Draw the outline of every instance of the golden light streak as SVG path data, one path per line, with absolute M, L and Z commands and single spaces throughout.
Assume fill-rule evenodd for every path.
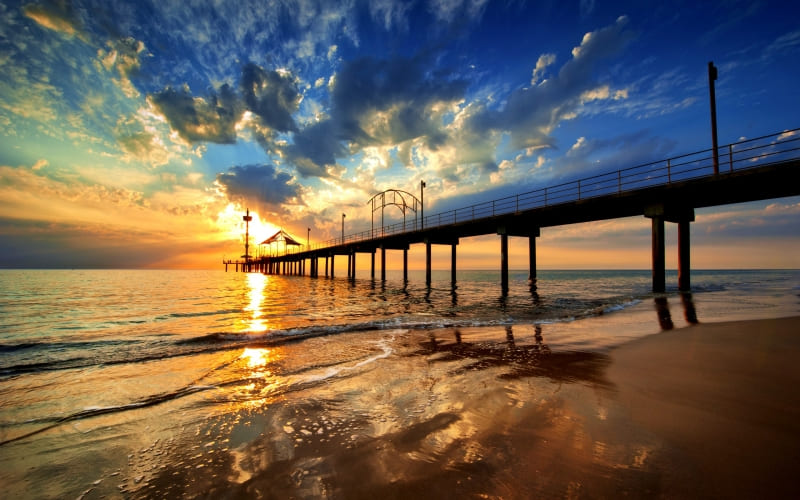
M 270 349 L 262 348 L 245 348 L 240 356 L 240 359 L 246 360 L 248 367 L 253 368 L 263 367 L 273 360 L 270 356 L 272 351 Z
M 249 312 L 249 316 L 245 322 L 245 330 L 252 332 L 265 332 L 268 328 L 263 316 L 262 304 L 264 297 L 264 292 L 268 277 L 260 273 L 248 273 L 247 278 L 249 303 L 244 309 L 245 312 Z

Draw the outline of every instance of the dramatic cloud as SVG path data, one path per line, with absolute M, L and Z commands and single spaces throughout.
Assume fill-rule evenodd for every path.
M 343 157 L 348 153 L 344 145 L 345 136 L 339 131 L 331 120 L 326 120 L 309 126 L 294 135 L 294 142 L 286 147 L 284 151 L 286 159 L 296 167 L 302 177 L 324 177 L 328 175 L 325 166 L 334 165 L 337 157 Z
M 112 41 L 107 42 L 107 51 L 100 49 L 98 53 L 101 63 L 106 70 L 116 69 L 120 77 L 118 81 L 119 86 L 128 97 L 134 98 L 140 95 L 131 82 L 130 78 L 136 75 L 140 67 L 140 55 L 144 52 L 145 48 L 144 43 L 129 37 Z
M 242 73 L 241 86 L 244 102 L 249 110 L 261 119 L 263 125 L 271 129 L 281 132 L 296 131 L 296 126 L 291 114 L 296 112 L 299 106 L 301 98 L 295 79 L 288 74 L 265 70 L 254 64 L 250 63 L 245 66 Z
M 336 76 L 331 93 L 331 115 L 329 119 L 309 126 L 294 135 L 294 143 L 285 149 L 287 159 L 296 165 L 302 176 L 326 176 L 325 166 L 334 165 L 337 158 L 370 146 L 395 146 L 411 140 L 419 139 L 429 148 L 434 150 L 445 142 L 447 134 L 442 119 L 449 105 L 463 99 L 467 83 L 447 73 L 429 74 L 420 59 L 397 58 L 386 60 L 362 58 L 347 62 Z
M 731 10 L 718 3 L 693 5 L 692 16 L 718 20 L 713 27 L 684 24 L 688 11 L 578 0 L 565 10 L 540 2 L 469 0 L 374 0 L 181 1 L 13 0 L 0 3 L 0 167 L 0 216 L 10 220 L 48 220 L 84 240 L 106 224 L 138 238 L 175 231 L 195 244 L 219 237 L 238 242 L 235 227 L 245 206 L 291 230 L 315 223 L 320 238 L 341 230 L 335 220 L 346 211 L 348 227 L 371 222 L 363 201 L 389 187 L 415 192 L 424 178 L 426 202 L 432 212 L 554 183 L 708 147 L 705 60 L 692 62 L 685 54 L 719 54 L 720 142 L 796 127 L 790 112 L 800 32 L 785 21 L 796 8 L 779 12 L 750 4 Z M 760 26 L 757 30 L 736 30 L 746 23 Z
M 347 139 L 361 145 L 382 144 L 396 144 L 407 140 L 424 136 L 433 141 L 439 140 L 436 136 L 441 127 L 435 109 L 438 104 L 456 101 L 462 99 L 466 88 L 466 82 L 460 79 L 450 79 L 446 73 L 432 76 L 426 72 L 422 60 L 401 58 L 382 60 L 364 58 L 348 62 L 337 76 L 332 94 L 332 115 Z
M 531 85 L 536 85 L 542 81 L 547 67 L 555 63 L 556 59 L 556 54 L 542 54 L 538 59 L 532 73 Z
M 277 171 L 272 165 L 247 165 L 230 167 L 228 171 L 217 175 L 216 181 L 230 200 L 252 208 L 258 208 L 261 214 L 283 212 L 283 205 L 287 203 L 297 203 L 299 192 L 298 186 L 292 182 L 292 176 L 284 172 Z
M 470 125 L 480 134 L 493 130 L 510 132 L 513 148 L 523 148 L 553 146 L 554 142 L 550 133 L 560 121 L 573 117 L 579 108 L 584 93 L 594 88 L 596 84 L 592 77 L 592 71 L 598 62 L 619 52 L 632 37 L 631 33 L 625 29 L 629 21 L 622 15 L 613 25 L 585 34 L 580 45 L 572 49 L 572 58 L 562 66 L 557 76 L 542 82 L 537 86 L 519 89 L 511 93 L 502 109 L 498 111 L 487 109 L 482 113 L 476 115 Z M 549 58 L 537 61 L 537 68 L 546 67 Z M 534 77 L 539 76 L 534 69 Z
M 237 141 L 236 125 L 242 118 L 245 111 L 249 111 L 249 123 L 255 136 L 268 152 L 274 148 L 273 141 L 276 132 L 290 132 L 298 129 L 292 116 L 298 109 L 302 97 L 297 87 L 297 80 L 286 72 L 266 70 L 250 62 L 243 67 L 238 94 L 229 84 L 225 84 L 205 98 L 193 96 L 187 85 L 179 89 L 169 87 L 148 97 L 157 111 L 164 115 L 172 128 L 187 142 L 209 142 L 221 144 L 231 144 Z
M 236 142 L 235 124 L 241 116 L 242 110 L 238 98 L 228 85 L 223 85 L 217 93 L 213 93 L 206 99 L 198 97 L 193 97 L 186 86 L 179 90 L 170 87 L 149 97 L 153 104 L 167 119 L 171 126 L 181 137 L 190 142 L 205 141 L 223 144 L 228 144 Z
M 69 0 L 54 0 L 35 4 L 30 4 L 23 7 L 24 14 L 35 21 L 43 27 L 71 36 L 77 35 L 83 37 L 81 30 L 81 24 Z

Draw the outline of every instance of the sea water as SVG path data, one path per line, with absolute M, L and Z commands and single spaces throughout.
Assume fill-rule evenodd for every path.
M 526 379 L 539 376 L 594 384 L 594 368 L 581 380 L 542 371 L 539 361 L 544 354 L 594 366 L 610 348 L 640 337 L 697 323 L 788 316 L 800 314 L 800 271 L 694 271 L 691 294 L 677 293 L 674 273 L 668 274 L 668 293 L 651 294 L 650 271 L 541 271 L 533 284 L 525 272 L 511 272 L 509 293 L 501 293 L 498 272 L 462 271 L 453 287 L 448 272 L 434 273 L 431 287 L 425 286 L 423 272 L 411 272 L 407 283 L 398 272 L 389 272 L 387 281 L 374 280 L 361 270 L 355 280 L 203 271 L 110 270 L 0 270 L 0 480 L 9 495 L 39 498 L 116 496 L 211 495 L 217 487 L 250 484 L 259 473 L 291 478 L 292 484 L 276 491 L 297 496 L 320 497 L 334 480 L 324 474 L 311 475 L 302 467 L 277 474 L 274 467 L 303 455 L 296 450 L 313 442 L 318 455 L 329 458 L 369 437 L 416 428 L 421 417 L 455 391 L 467 402 L 474 395 L 468 386 L 449 387 L 446 397 L 427 386 L 446 376 L 458 380 L 467 371 L 504 369 L 502 376 Z M 441 450 L 425 457 L 426 444 L 412 452 L 413 460 L 434 461 Z M 440 411 L 427 420 L 448 427 L 451 411 Z

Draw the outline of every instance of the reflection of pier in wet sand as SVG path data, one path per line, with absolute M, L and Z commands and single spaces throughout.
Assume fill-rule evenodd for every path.
M 452 328 L 452 340 L 445 336 L 430 333 L 427 342 L 421 342 L 415 354 L 426 356 L 433 363 L 448 363 L 461 360 L 467 361 L 451 375 L 490 368 L 505 368 L 509 370 L 500 376 L 503 380 L 530 377 L 543 377 L 555 382 L 577 382 L 588 383 L 593 386 L 606 386 L 605 371 L 611 361 L 607 354 L 580 350 L 553 350 L 545 343 L 542 324 L 534 324 L 533 342 L 526 336 L 525 342 L 517 342 L 512 325 L 505 325 L 505 343 L 494 340 L 466 341 L 460 328 Z M 654 307 L 661 330 L 675 329 L 667 296 L 654 296 Z M 689 325 L 698 324 L 697 313 L 690 293 L 681 293 L 680 298 L 685 320 Z
M 582 382 L 594 385 L 607 385 L 604 381 L 604 371 L 609 363 L 609 358 L 605 354 L 582 351 L 552 351 L 544 342 L 541 325 L 535 325 L 534 344 L 517 345 L 511 325 L 506 325 L 506 343 L 484 342 L 467 342 L 463 340 L 461 331 L 457 329 L 453 330 L 454 342 L 446 342 L 431 335 L 429 342 L 421 343 L 418 354 L 429 356 L 432 363 L 446 363 L 461 359 L 471 361 L 456 370 L 454 375 L 470 371 L 501 367 L 509 368 L 500 378 L 511 379 L 530 377 L 543 377 L 555 382 Z

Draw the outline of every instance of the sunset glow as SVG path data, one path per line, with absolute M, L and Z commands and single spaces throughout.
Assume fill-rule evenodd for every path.
M 545 5 L 538 2 L 433 1 L 240 3 L 110 2 L 28 0 L 5 2 L 0 12 L 4 43 L 0 61 L 0 267 L 129 268 L 220 268 L 221 260 L 244 254 L 245 209 L 254 217 L 249 227 L 251 254 L 268 251 L 257 244 L 282 228 L 302 243 L 320 243 L 342 235 L 342 212 L 347 235 L 370 229 L 374 219 L 366 200 L 389 188 L 417 193 L 424 179 L 426 215 L 710 147 L 707 62 L 718 66 L 717 99 L 719 143 L 724 144 L 798 128 L 800 35 L 797 6 L 717 2 L 709 3 L 573 2 Z M 700 267 L 800 267 L 800 197 L 699 211 L 693 226 L 693 265 Z M 627 220 L 545 230 L 541 238 L 541 266 L 562 268 L 649 267 L 647 221 Z M 461 268 L 496 268 L 497 239 L 481 238 L 460 245 Z M 525 261 L 524 247 L 512 247 L 511 260 Z M 386 223 L 403 220 L 399 211 L 386 210 Z M 411 266 L 418 269 L 419 252 L 411 253 Z

